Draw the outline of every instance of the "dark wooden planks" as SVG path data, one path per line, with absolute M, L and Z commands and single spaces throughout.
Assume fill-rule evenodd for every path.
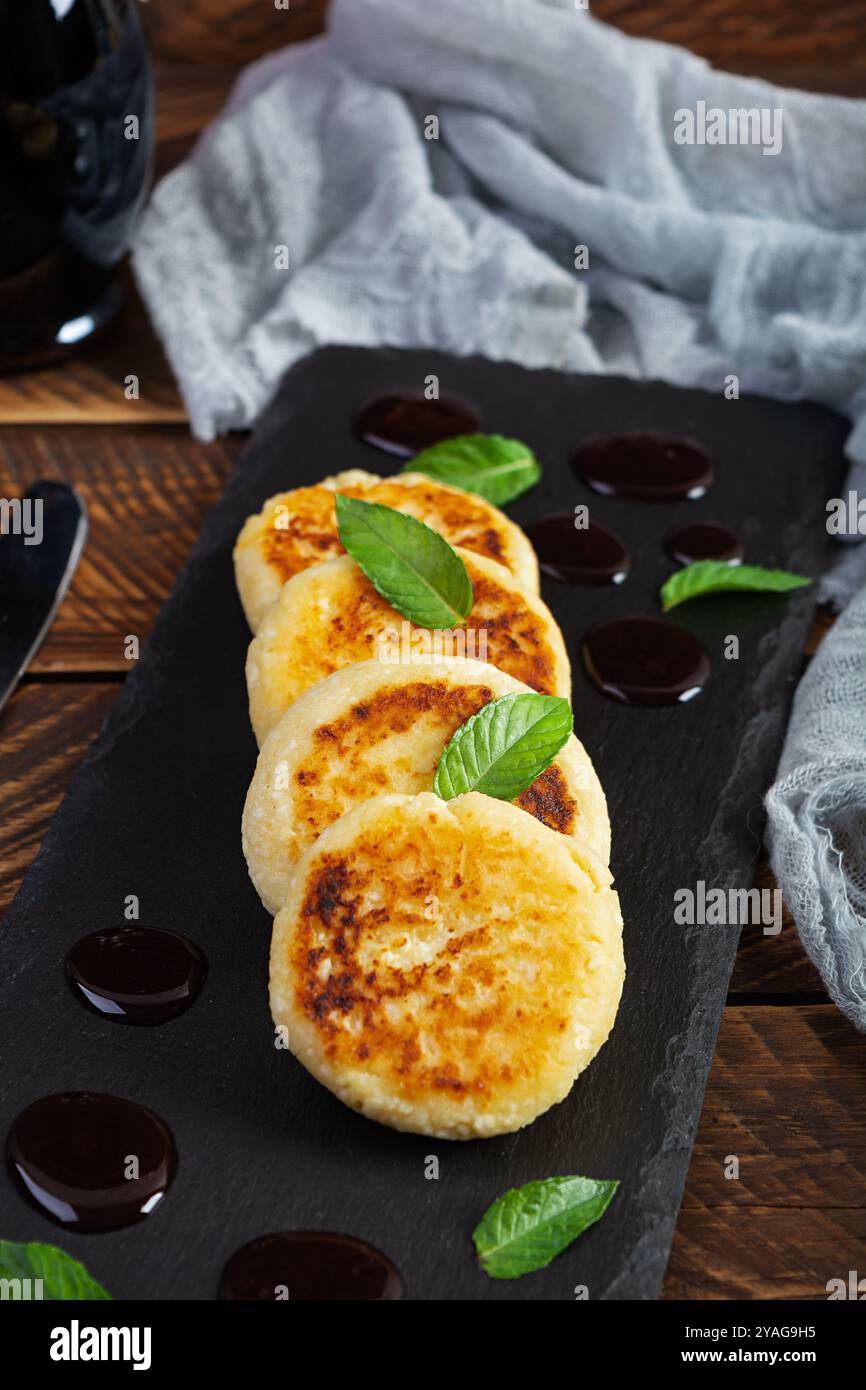
M 866 1100 L 866 1042 L 831 1004 L 780 1008 L 761 1006 L 728 1007 L 724 1015 L 664 1287 L 667 1298 L 827 1298 L 826 1281 L 854 1270 L 866 1277 L 866 1133 L 862 1121 Z M 730 1155 L 739 1157 L 739 1178 L 727 1180 L 724 1169 Z
M 704 0 L 686 5 L 679 0 L 592 0 L 592 14 L 632 35 L 682 45 L 707 58 L 715 66 L 762 77 L 783 85 L 854 95 L 866 91 L 866 12 L 860 0 L 824 0 L 818 7 L 810 0 Z M 166 0 L 151 0 L 143 11 L 152 48 L 156 56 L 188 61 L 195 55 L 204 63 L 223 62 L 237 67 L 283 44 L 312 36 L 325 26 L 327 0 L 290 0 L 288 10 L 254 0 L 188 0 L 182 8 Z
M 196 56 L 204 62 L 221 62 L 233 67 L 238 67 L 278 47 L 314 36 L 324 28 L 328 0 L 277 0 L 251 0 L 187 0 L 181 7 L 166 0 L 152 0 L 141 12 L 150 44 L 155 56 L 189 62 Z
M 592 14 L 632 35 L 677 44 L 706 57 L 714 66 L 761 77 L 780 84 L 830 92 L 856 94 L 866 90 L 866 11 L 858 0 L 826 0 L 818 7 L 809 0 L 704 0 L 699 4 L 684 5 L 673 0 L 592 0 Z
M 170 369 L 130 276 L 126 271 L 127 299 L 117 320 L 88 351 L 61 364 L 36 372 L 0 377 L 0 425 L 33 424 L 126 423 L 133 427 L 147 423 L 180 423 L 187 419 Z M 126 398 L 126 378 L 132 374 L 138 378 L 139 399 Z
M 39 477 L 60 478 L 79 489 L 88 507 L 91 528 L 85 552 L 69 592 L 48 637 L 31 666 L 31 673 L 88 672 L 126 673 L 130 668 L 123 649 L 127 634 L 145 638 L 210 510 L 220 493 L 241 440 L 236 436 L 207 446 L 193 441 L 185 429 L 94 427 L 48 428 L 7 429 L 0 434 L 0 496 L 16 496 Z
M 729 990 L 733 999 L 744 993 L 762 994 L 777 999 L 805 996 L 825 997 L 822 980 L 802 948 L 790 913 L 783 902 L 783 927 L 779 935 L 765 935 L 761 926 L 748 925 L 743 928 Z M 761 889 L 775 890 L 776 882 L 769 868 L 766 853 L 762 852 L 756 871 L 755 884 Z

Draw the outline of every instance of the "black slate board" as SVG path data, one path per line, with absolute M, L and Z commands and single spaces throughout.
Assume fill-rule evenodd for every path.
M 170 1195 L 151 1219 L 118 1233 L 81 1237 L 60 1230 L 26 1205 L 5 1173 L 0 1181 L 0 1235 L 52 1241 L 72 1251 L 119 1298 L 212 1299 L 224 1261 L 239 1245 L 269 1230 L 322 1228 L 352 1233 L 382 1248 L 401 1269 L 408 1299 L 571 1299 L 582 1284 L 593 1298 L 654 1298 L 659 1291 L 738 935 L 737 928 L 674 927 L 674 891 L 702 879 L 712 886 L 748 887 L 759 845 L 761 797 L 773 774 L 814 600 L 812 589 L 788 597 L 718 597 L 682 608 L 674 617 L 697 634 L 713 657 L 713 678 L 702 695 L 681 708 L 646 710 L 619 707 L 593 690 L 576 659 L 578 638 L 589 621 L 628 611 L 656 611 L 656 589 L 670 570 L 659 539 L 681 517 L 712 516 L 733 526 L 747 544 L 747 559 L 818 575 L 828 558 L 823 505 L 841 483 L 844 422 L 823 410 L 603 378 L 581 378 L 423 352 L 329 349 L 297 366 L 266 413 L 61 809 L 5 923 L 0 944 L 3 1032 L 0 1127 L 41 1094 L 66 1089 L 102 1090 L 141 1100 L 162 1115 L 176 1134 L 181 1166 Z M 542 484 L 509 509 L 520 523 L 582 502 L 626 539 L 633 571 L 621 589 L 593 590 L 546 583 L 544 593 L 565 632 L 575 669 L 575 724 L 607 789 L 613 829 L 613 864 L 625 917 L 626 987 L 613 1037 L 564 1103 L 519 1134 L 464 1145 L 397 1134 L 346 1110 L 273 1043 L 266 988 L 269 921 L 246 877 L 238 823 L 256 752 L 247 721 L 243 661 L 248 636 L 232 582 L 231 549 L 242 520 L 271 493 L 352 466 L 394 472 L 393 462 L 351 438 L 350 419 L 359 402 L 380 391 L 421 388 L 429 373 L 438 374 L 442 391 L 476 403 L 488 428 L 528 439 L 545 465 Z M 127 894 L 140 896 L 142 922 L 187 932 L 206 950 L 211 970 L 202 996 L 189 1014 L 159 1029 L 132 1029 L 101 1022 L 76 1003 L 63 980 L 64 953 L 82 932 L 119 923 Z M 489 1281 L 474 1263 L 470 1232 L 491 1200 L 510 1186 L 558 1172 L 620 1178 L 622 1186 L 605 1219 L 546 1270 L 516 1282 Z M 566 459 L 589 434 L 647 427 L 695 436 L 717 459 L 717 485 L 702 503 L 651 505 L 594 498 L 571 476 Z M 740 661 L 721 659 L 723 637 L 740 635 Z M 425 1179 L 425 1156 L 440 1160 L 440 1179 Z

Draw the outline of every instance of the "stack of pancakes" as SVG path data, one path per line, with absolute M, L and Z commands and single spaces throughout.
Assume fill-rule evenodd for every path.
M 458 1139 L 495 1135 L 522 1127 L 565 1096 L 612 1030 L 623 982 L 622 923 L 609 869 L 610 834 L 605 796 L 586 752 L 575 737 L 513 804 L 473 792 L 445 802 L 431 791 L 438 759 L 458 728 L 490 701 L 515 691 L 570 696 L 570 666 L 560 629 L 538 594 L 538 564 L 527 538 L 502 512 L 481 498 L 410 471 L 387 479 L 355 470 L 270 499 L 242 528 L 235 551 L 236 581 L 253 636 L 246 664 L 251 720 L 261 749 L 243 815 L 243 844 L 252 880 L 274 920 L 269 987 L 274 1020 L 292 1053 L 341 1100 L 369 1117 L 399 1129 Z M 392 506 L 438 530 L 463 559 L 474 593 L 464 637 L 484 639 L 486 661 L 453 653 L 483 647 L 451 642 L 444 656 L 384 600 L 339 543 L 334 493 Z

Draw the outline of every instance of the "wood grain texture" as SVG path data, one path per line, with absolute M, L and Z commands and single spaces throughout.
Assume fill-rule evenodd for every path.
M 206 63 L 224 63 L 236 68 L 283 45 L 312 37 L 324 28 L 327 0 L 279 0 L 287 7 L 278 9 L 276 0 L 188 0 L 181 6 L 169 0 L 150 0 L 141 10 L 148 39 L 154 56 L 189 62 L 194 54 Z
M 234 68 L 222 65 L 208 66 L 189 60 L 185 62 L 157 62 L 154 66 L 154 79 L 156 90 L 156 155 L 155 179 L 159 179 L 187 155 L 204 128 L 215 118 L 224 104 L 237 75 Z
M 866 1133 L 862 1121 L 866 1103 L 866 1041 L 831 1005 L 800 1007 L 728 1007 L 723 1018 L 665 1284 L 666 1298 L 826 1299 L 826 1281 L 855 1269 L 866 1277 Z M 727 1180 L 724 1169 L 730 1155 L 739 1158 L 739 1178 Z
M 31 667 L 31 674 L 112 672 L 125 675 L 130 667 L 124 656 L 124 637 L 133 633 L 143 640 L 173 585 L 207 513 L 220 494 L 242 440 L 238 435 L 211 445 L 197 444 L 184 428 L 124 428 L 83 426 L 75 429 L 31 428 L 5 430 L 0 437 L 0 497 L 17 496 L 38 478 L 58 478 L 79 489 L 87 505 L 91 529 L 85 551 L 71 587 L 46 640 Z
M 686 4 L 671 0 L 591 0 L 591 13 L 635 36 L 681 45 L 708 59 L 714 66 L 788 85 L 829 92 L 857 94 L 866 90 L 866 9 L 859 0 L 823 0 L 818 6 L 811 0 L 702 0 Z
M 744 994 L 766 995 L 780 1000 L 784 997 L 827 999 L 822 980 L 803 949 L 787 906 L 782 903 L 783 929 L 778 935 L 765 935 L 760 925 L 747 925 L 743 929 L 728 994 L 734 997 Z M 777 883 L 770 870 L 766 854 L 762 852 L 755 874 L 755 883 L 758 888 L 772 891 L 777 889 Z
M 866 7 L 858 0 L 772 0 L 591 0 L 592 14 L 631 35 L 678 44 L 706 57 L 714 66 L 763 77 L 783 85 L 854 95 L 866 92 Z M 203 63 L 224 63 L 237 67 L 286 43 L 309 37 L 325 26 L 326 0 L 290 0 L 289 10 L 277 10 L 270 0 L 188 0 L 182 8 L 168 0 L 153 0 L 142 10 L 154 55 L 188 62 L 194 53 Z
M 128 298 L 116 320 L 90 349 L 64 363 L 37 371 L 0 377 L 0 425 L 54 422 L 58 424 L 111 423 L 146 424 L 183 423 L 187 417 L 167 361 L 127 269 L 124 275 Z M 139 383 L 139 399 L 127 400 L 125 393 L 125 378 L 135 374 Z

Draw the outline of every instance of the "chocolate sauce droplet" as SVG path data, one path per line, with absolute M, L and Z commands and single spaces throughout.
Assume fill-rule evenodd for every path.
M 546 575 L 566 582 L 596 586 L 622 583 L 628 571 L 629 557 L 619 537 L 593 521 L 586 528 L 575 528 L 573 513 L 551 514 L 529 525 L 526 532 L 537 553 L 541 570 Z
M 240 1248 L 225 1265 L 220 1284 L 220 1298 L 234 1300 L 347 1301 L 389 1301 L 401 1298 L 401 1281 L 394 1266 L 381 1252 L 355 1238 L 326 1232 L 292 1232 L 266 1235 Z
M 480 426 L 479 417 L 469 405 L 453 399 L 428 400 L 422 397 L 394 394 L 377 398 L 366 404 L 357 418 L 356 427 L 362 440 L 392 455 L 406 459 L 444 439 L 477 432 Z
M 76 1092 L 51 1095 L 35 1102 L 17 1116 L 7 1136 L 7 1161 L 30 1201 L 42 1212 L 66 1228 L 84 1232 L 115 1230 L 143 1220 L 161 1203 L 178 1167 L 176 1150 L 171 1131 L 157 1115 L 135 1102 L 103 1094 Z
M 590 488 L 604 495 L 650 501 L 671 501 L 686 498 L 695 499 L 704 495 L 715 477 L 712 462 L 702 448 L 692 441 L 647 433 L 639 433 L 587 441 L 573 456 L 573 467 Z
M 707 521 L 685 524 L 669 533 L 664 542 L 665 550 L 672 559 L 683 565 L 701 561 L 723 561 L 733 564 L 739 563 L 743 558 L 744 548 L 741 542 L 733 532 L 719 523 Z
M 642 616 L 630 616 L 605 621 L 589 629 L 582 640 L 581 651 L 587 672 L 604 694 L 622 703 L 645 706 L 667 705 L 685 702 L 698 693 L 708 679 L 710 668 L 708 659 L 697 639 L 683 628 L 659 619 Z
M 66 961 L 67 976 L 75 994 L 87 1007 L 104 1018 L 124 1024 L 149 1025 L 164 1023 L 184 1012 L 197 997 L 207 973 L 207 962 L 198 947 L 178 934 L 160 929 L 127 926 L 93 933 L 82 938 L 71 948 Z

